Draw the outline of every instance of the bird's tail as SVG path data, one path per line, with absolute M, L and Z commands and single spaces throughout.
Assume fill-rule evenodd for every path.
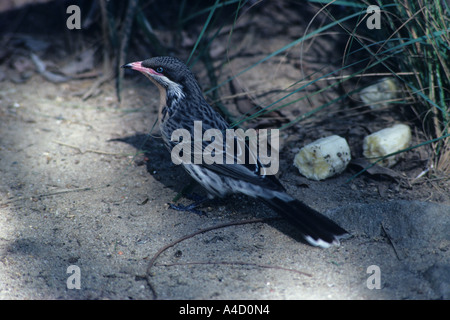
M 276 197 L 268 199 L 266 198 L 262 200 L 282 216 L 294 223 L 298 230 L 306 241 L 312 245 L 326 248 L 333 244 L 339 244 L 339 239 L 348 237 L 349 235 L 347 231 L 325 216 L 301 202 L 301 201 L 291 198 L 293 200 L 286 200 Z

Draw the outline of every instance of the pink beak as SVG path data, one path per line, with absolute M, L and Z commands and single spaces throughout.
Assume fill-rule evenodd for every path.
M 136 61 L 138 62 L 134 62 L 123 65 L 122 68 L 126 68 L 135 70 L 141 72 L 145 74 L 148 74 L 161 75 L 161 74 L 150 68 L 143 67 L 142 65 L 142 61 Z

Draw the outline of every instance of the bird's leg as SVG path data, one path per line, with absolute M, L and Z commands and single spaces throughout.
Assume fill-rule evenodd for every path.
M 196 209 L 196 208 L 206 201 L 209 200 L 207 197 L 202 197 L 197 194 L 192 194 L 188 196 L 185 196 L 189 199 L 194 201 L 194 202 L 186 206 L 182 205 L 176 205 L 172 203 L 169 203 L 169 207 L 175 210 L 180 211 L 186 211 L 191 212 L 197 214 L 201 216 L 206 216 L 206 212 Z

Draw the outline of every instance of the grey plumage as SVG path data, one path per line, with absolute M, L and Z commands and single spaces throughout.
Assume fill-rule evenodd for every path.
M 279 181 L 272 175 L 264 175 L 260 173 L 261 163 L 227 164 L 224 160 L 224 164 L 182 164 L 187 172 L 207 190 L 210 195 L 222 197 L 232 193 L 242 193 L 262 200 L 280 214 L 294 223 L 306 241 L 315 246 L 327 247 L 333 244 L 339 244 L 339 238 L 347 236 L 347 232 L 325 216 L 288 195 Z M 202 132 L 212 128 L 225 132 L 229 127 L 227 123 L 205 100 L 200 87 L 193 74 L 185 64 L 177 58 L 169 57 L 155 57 L 139 62 L 131 63 L 124 66 L 141 72 L 151 80 L 160 90 L 160 132 L 167 147 L 170 152 L 176 143 L 171 140 L 172 132 L 177 129 L 186 129 L 194 136 L 194 121 L 202 121 Z M 206 144 L 202 144 L 204 149 Z

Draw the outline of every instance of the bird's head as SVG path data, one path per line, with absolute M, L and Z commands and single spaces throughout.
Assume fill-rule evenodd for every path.
M 132 69 L 141 72 L 153 82 L 160 90 L 164 90 L 168 95 L 179 99 L 184 98 L 188 91 L 197 90 L 201 91 L 192 73 L 186 65 L 179 59 L 171 57 L 154 57 L 146 60 L 129 63 L 121 67 Z

